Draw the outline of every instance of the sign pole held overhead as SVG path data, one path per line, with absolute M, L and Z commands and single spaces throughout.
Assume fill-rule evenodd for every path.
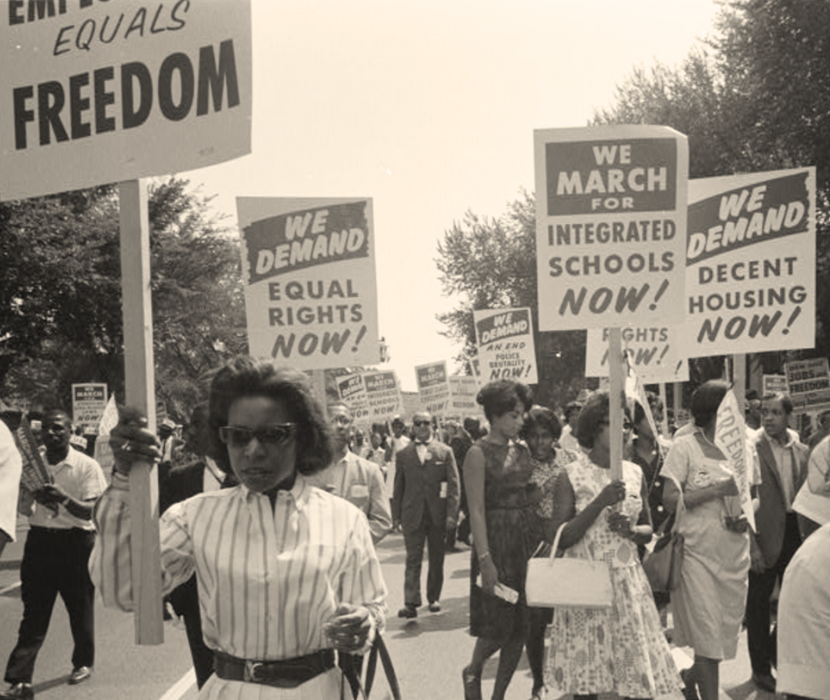
M 150 285 L 150 252 L 146 181 L 132 180 L 119 183 L 120 213 L 120 229 L 126 388 L 127 404 L 137 408 L 147 417 L 149 430 L 156 432 L 154 378 L 152 312 Z M 135 462 L 130 473 L 130 490 L 132 578 L 135 609 L 135 636 L 137 644 L 159 644 L 163 642 L 163 627 L 159 532 L 158 521 L 159 513 L 157 467 L 147 462 Z

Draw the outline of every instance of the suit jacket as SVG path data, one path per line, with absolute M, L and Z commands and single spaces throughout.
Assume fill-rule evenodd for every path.
M 423 466 L 419 459 L 414 441 L 397 453 L 393 503 L 393 519 L 400 523 L 404 531 L 415 529 L 421 525 L 424 509 L 428 509 L 432 523 L 456 523 L 459 505 L 459 474 L 452 450 L 446 445 L 432 438 L 427 447 L 427 455 Z
M 198 460 L 189 464 L 171 469 L 160 483 L 159 488 L 159 513 L 162 514 L 172 505 L 199 494 L 203 492 L 205 464 L 202 460 Z
M 787 509 L 785 494 L 773 453 L 765 435 L 765 431 L 761 428 L 753 439 L 759 462 L 761 483 L 753 488 L 753 497 L 758 499 L 759 506 L 755 514 L 756 528 L 756 541 L 763 555 L 765 567 L 769 568 L 775 565 L 781 553 L 785 533 Z M 792 453 L 796 464 L 798 476 L 793 492 L 794 496 L 803 484 L 806 477 L 809 448 L 795 438 L 793 442 Z
M 375 545 L 392 529 L 392 523 L 388 497 L 382 473 L 378 465 L 347 450 L 345 458 L 328 466 L 323 470 L 307 477 L 311 484 L 345 499 L 361 510 L 367 518 L 373 542 Z

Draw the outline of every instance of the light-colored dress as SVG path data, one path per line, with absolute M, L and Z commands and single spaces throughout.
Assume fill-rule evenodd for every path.
M 663 630 L 650 587 L 640 564 L 636 544 L 609 529 L 606 510 L 590 526 L 582 540 L 566 551 L 565 556 L 586 558 L 586 546 L 593 559 L 606 561 L 610 568 L 614 598 L 611 610 L 589 610 L 574 608 L 556 608 L 550 631 L 548 675 L 551 686 L 561 692 L 577 694 L 612 692 L 629 697 L 654 697 L 671 693 L 683 687 Z M 566 465 L 565 469 L 574 491 L 576 513 L 581 512 L 610 482 L 610 472 L 591 463 L 583 453 L 579 459 Z M 623 476 L 627 494 L 622 510 L 635 522 L 642 509 L 642 471 L 637 465 L 623 460 Z
M 671 595 L 675 628 L 673 641 L 679 646 L 692 646 L 696 655 L 719 660 L 734 658 L 745 609 L 750 561 L 749 534 L 727 530 L 724 524 L 727 512 L 724 498 L 707 501 L 691 509 L 680 508 L 678 528 L 685 540 L 681 584 Z M 674 480 L 684 494 L 688 494 L 731 476 L 726 462 L 706 456 L 700 443 L 699 432 L 676 439 L 668 454 L 661 475 Z

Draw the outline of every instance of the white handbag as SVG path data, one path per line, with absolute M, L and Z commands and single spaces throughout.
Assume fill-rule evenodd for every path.
M 544 558 L 531 558 L 528 562 L 525 591 L 528 606 L 544 608 L 570 607 L 592 609 L 608 609 L 612 606 L 613 594 L 609 566 L 605 561 L 593 561 L 586 545 L 585 549 L 589 558 L 556 557 L 559 542 L 562 530 L 567 523 L 563 523 L 557 531 L 550 557 Z

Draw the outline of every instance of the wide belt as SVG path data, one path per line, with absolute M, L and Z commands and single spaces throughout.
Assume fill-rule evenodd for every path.
M 218 677 L 227 680 L 255 683 L 283 688 L 294 688 L 334 667 L 335 663 L 335 652 L 329 648 L 306 655 L 283 660 L 249 660 L 237 658 L 214 650 L 214 669 Z

